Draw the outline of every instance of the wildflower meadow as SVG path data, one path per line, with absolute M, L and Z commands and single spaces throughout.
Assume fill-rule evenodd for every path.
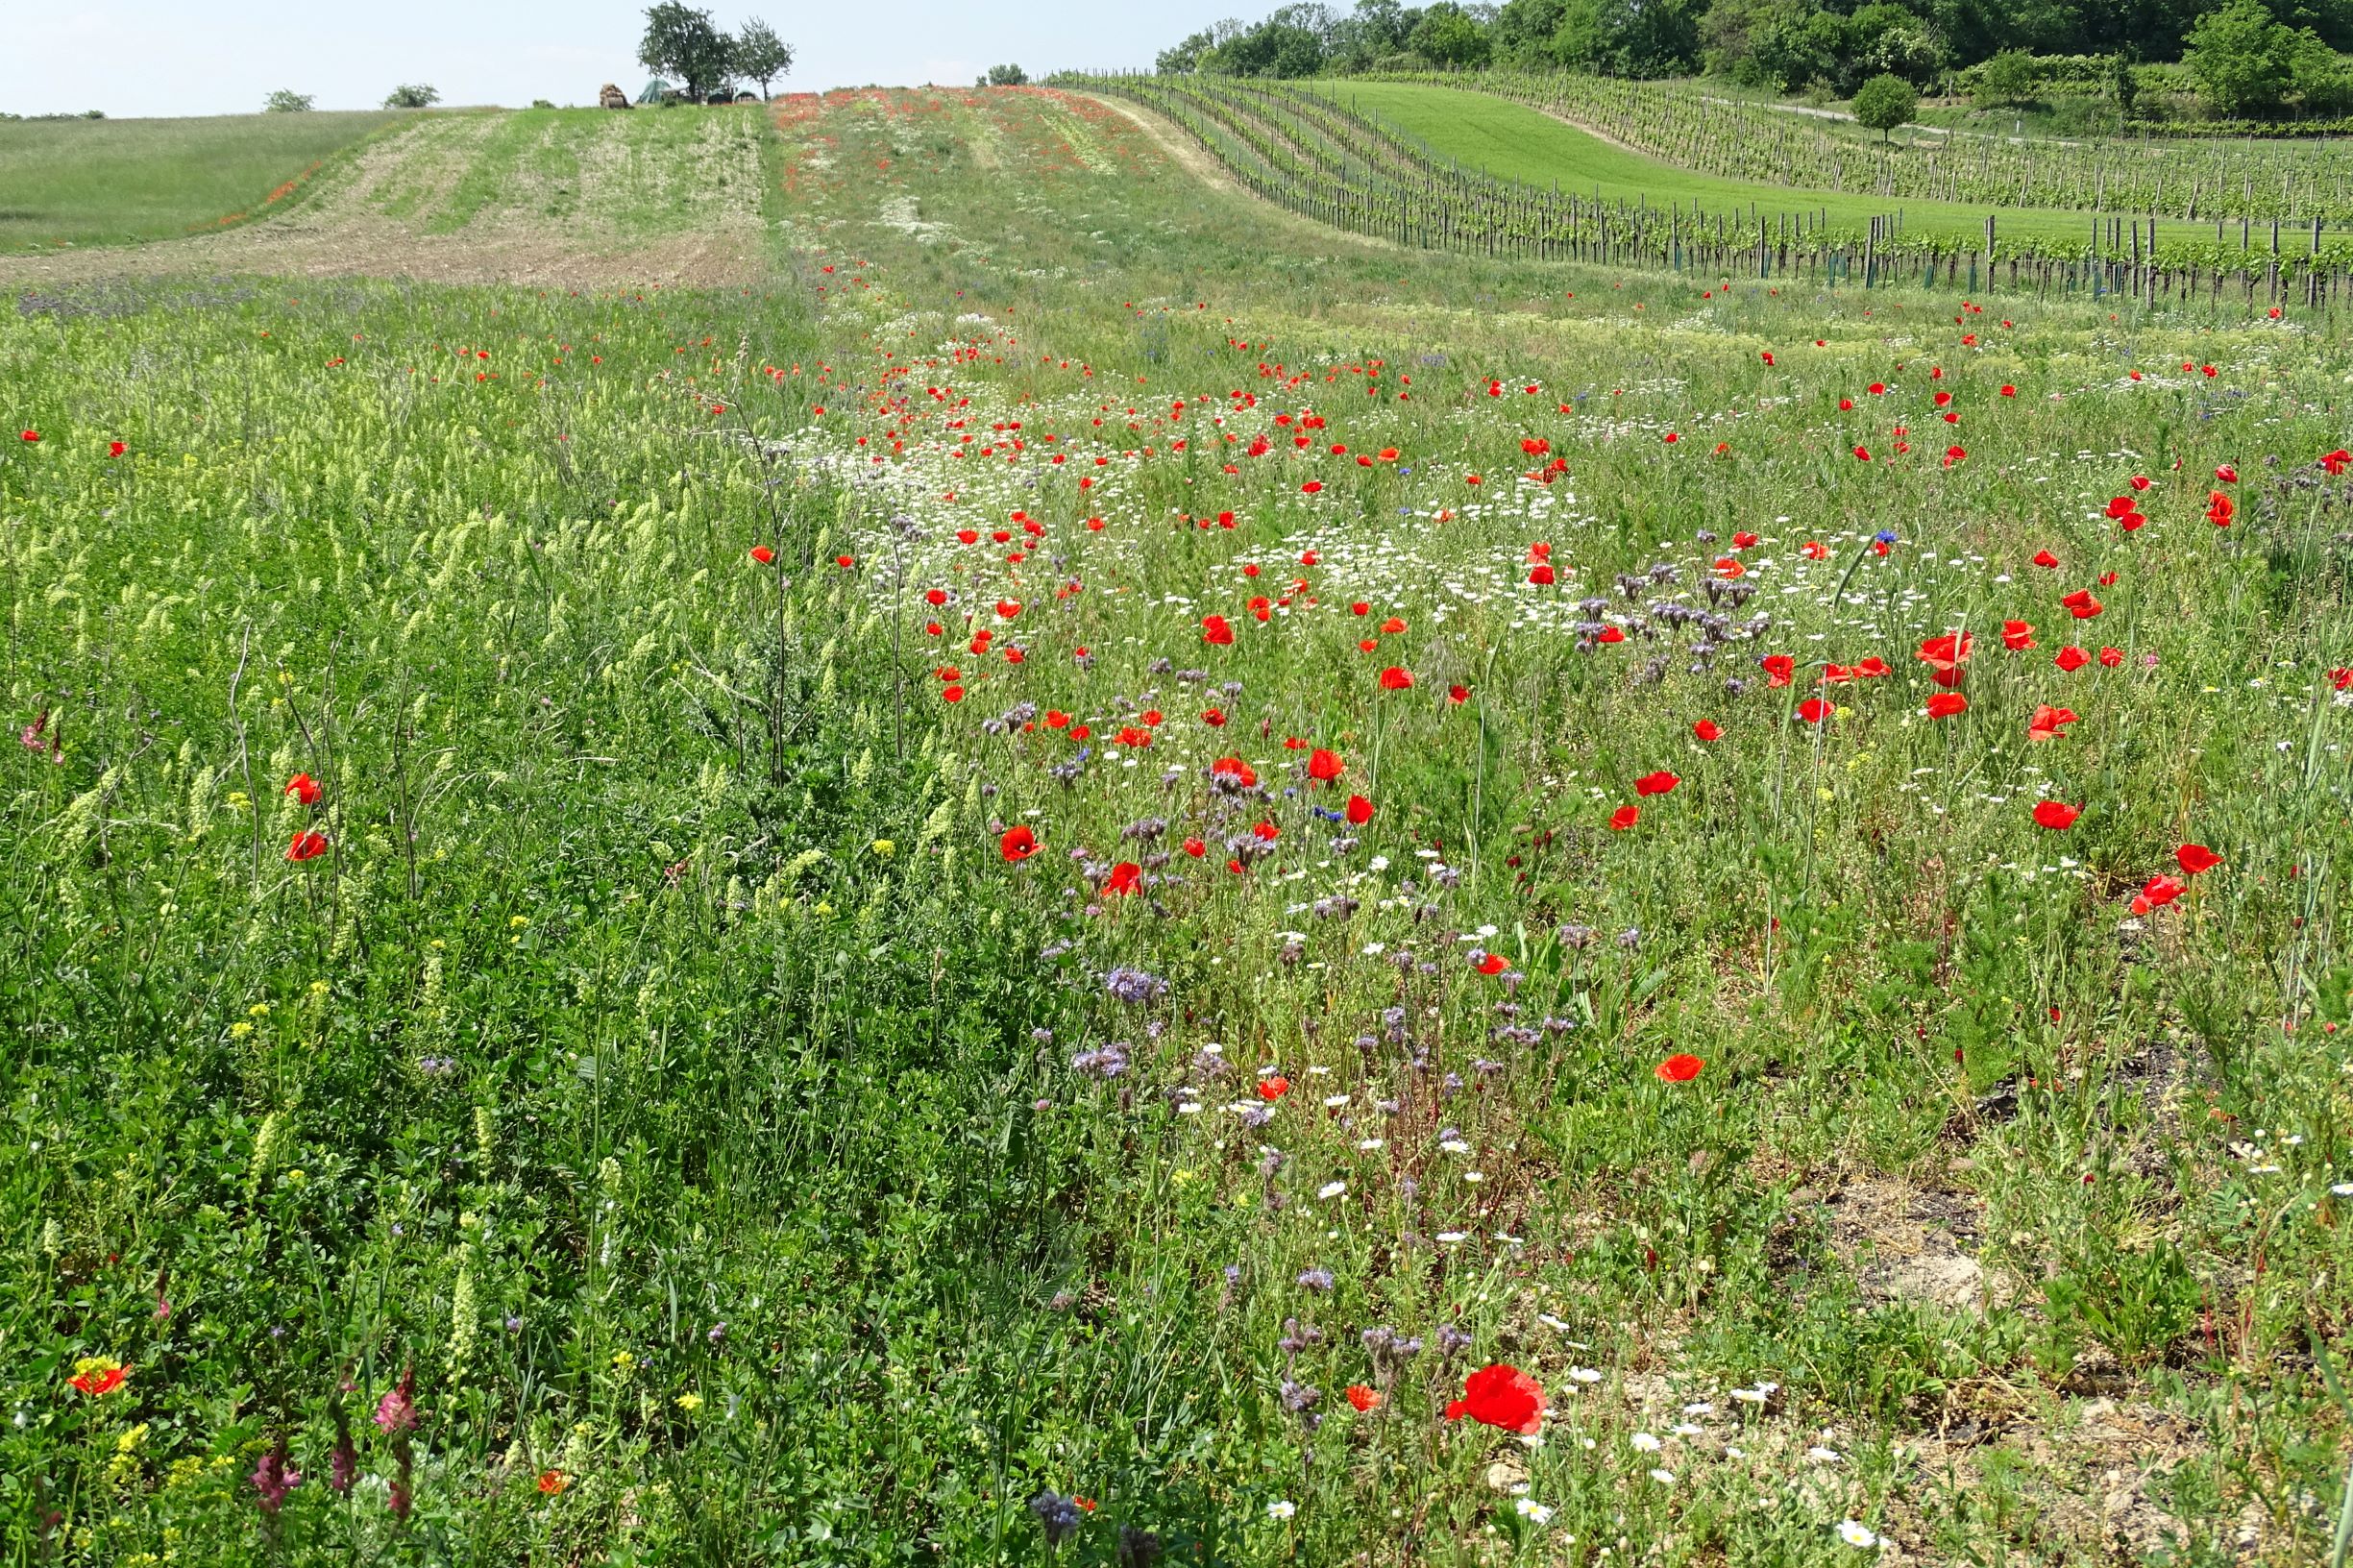
M 2347 739 L 2353 716 L 2353 354 L 2341 314 L 2245 297 L 1877 286 L 1413 247 L 1273 206 L 1136 98 L 1027 86 L 804 94 L 757 112 L 759 221 L 731 276 L 617 287 L 612 236 L 567 273 L 568 208 L 521 282 L 268 275 L 266 224 L 239 232 L 252 271 L 0 282 L 0 556 L 8 612 L 0 1084 L 0 1539 L 12 1563 L 2313 1563 L 2342 1556 L 2353 1176 Z M 541 134 L 600 167 L 598 111 L 542 110 L 525 127 L 401 128 L 368 143 L 370 188 L 490 211 Z M 698 140 L 635 132 L 628 190 L 683 182 Z M 502 159 L 404 184 L 404 145 Z M 343 212 L 331 168 L 301 210 Z

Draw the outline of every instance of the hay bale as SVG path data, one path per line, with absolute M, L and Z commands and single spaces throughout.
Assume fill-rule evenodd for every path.
M 599 96 L 600 108 L 611 110 L 626 110 L 632 107 L 628 98 L 616 85 L 608 83 L 601 87 Z

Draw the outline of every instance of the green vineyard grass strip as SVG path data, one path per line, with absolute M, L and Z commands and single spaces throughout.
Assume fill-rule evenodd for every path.
M 175 237 L 286 208 L 336 156 L 347 154 L 371 136 L 418 118 L 390 111 L 244 115 L 196 118 L 0 123 L 0 252 L 126 243 Z
M 1451 88 L 1382 82 L 1325 85 L 1324 89 L 1339 102 L 1352 102 L 1461 164 L 1502 178 L 1589 193 L 1598 188 L 1605 200 L 1646 201 L 1653 206 L 1699 204 L 1708 209 L 1754 208 L 1767 214 L 1797 210 L 1826 212 L 1831 226 L 1856 228 L 1901 207 L 1905 229 L 1973 242 L 1982 237 L 1988 212 L 1996 213 L 1998 237 L 2041 249 L 2079 246 L 2091 238 L 2087 213 L 1876 197 L 1729 179 L 1685 169 L 1608 142 L 1532 108 L 1494 96 Z M 2160 244 L 2213 238 L 2213 227 L 2180 223 L 2160 225 Z
M 2097 138 L 2075 141 L 1973 136 L 1952 138 L 1950 145 L 1891 148 L 1872 142 L 1857 127 L 1776 108 L 1731 101 L 1705 85 L 1627 82 L 1573 75 L 1544 77 L 1500 72 L 1455 78 L 1390 81 L 1450 93 L 1463 87 L 1542 108 L 1683 169 L 1771 185 L 1821 188 L 1885 203 L 1931 200 L 2016 208 L 2136 212 L 2190 220 L 2280 219 L 2291 227 L 2353 220 L 2353 149 L 2322 138 Z

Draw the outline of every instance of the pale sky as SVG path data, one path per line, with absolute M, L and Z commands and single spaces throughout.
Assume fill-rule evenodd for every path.
M 643 0 L 0 0 L 0 110 L 21 113 L 102 110 L 110 117 L 194 115 L 257 111 L 271 89 L 284 87 L 314 95 L 319 110 L 374 108 L 398 84 L 422 81 L 440 88 L 444 105 L 593 104 L 600 84 L 613 82 L 634 96 L 650 73 L 634 59 L 643 25 Z M 707 0 L 716 24 L 730 30 L 747 15 L 762 15 L 796 50 L 796 64 L 777 91 L 863 85 L 968 84 L 992 63 L 1017 62 L 1036 76 L 1060 67 L 1148 67 L 1154 55 L 1216 13 L 1089 0 L 1017 0 L 995 5 L 936 0 Z

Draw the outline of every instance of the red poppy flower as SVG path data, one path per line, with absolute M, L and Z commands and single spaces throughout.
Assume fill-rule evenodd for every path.
M 537 1477 L 537 1489 L 544 1495 L 552 1496 L 559 1495 L 570 1484 L 570 1478 L 562 1471 L 551 1468 L 544 1471 Z
M 2333 477 L 2344 474 L 2349 468 L 2353 468 L 2353 450 L 2341 448 L 2322 455 L 2318 460 L 2326 473 Z
M 2160 873 L 2153 875 L 2134 898 L 2130 906 L 2131 913 L 2136 916 L 2143 916 L 2178 898 L 2187 889 L 2187 884 L 2175 878 Z
M 760 564 L 765 565 L 771 564 L 774 558 L 774 551 L 771 547 L 760 545 L 752 548 L 749 551 L 750 557 Z M 934 600 L 935 604 L 941 600 Z
M 1966 711 L 1968 707 L 1967 699 L 1958 693 L 1946 692 L 1931 695 L 1924 710 L 1930 719 L 1943 719 L 1956 716 Z
M 328 841 L 324 834 L 313 830 L 306 830 L 295 833 L 283 858 L 289 862 L 305 862 L 324 854 L 328 847 Z
M 1758 543 L 1759 536 L 1752 531 L 1736 531 L 1732 541 L 1735 549 L 1749 549 Z
M 2011 384 L 2004 384 L 1999 389 L 1999 394 L 2004 397 L 2016 397 L 2018 388 Z
M 2229 497 L 2220 491 L 2210 491 L 2210 505 L 2205 514 L 2208 520 L 2218 527 L 2230 527 L 2235 516 L 2235 504 Z
M 1703 720 L 1693 723 L 1692 730 L 1696 738 L 1704 743 L 1713 743 L 1721 738 L 1721 728 L 1712 721 Z
M 1495 1363 L 1468 1375 L 1463 1397 L 1448 1403 L 1445 1414 L 1450 1421 L 1467 1416 L 1482 1424 L 1526 1435 L 1535 1435 L 1540 1432 L 1543 1409 L 1543 1389 L 1531 1376 L 1508 1364 Z
M 1311 495 L 1319 494 L 1323 486 L 1321 481 L 1311 479 L 1305 482 L 1301 487 L 1302 493 Z
M 1353 825 L 1361 826 L 1370 821 L 1375 810 L 1373 804 L 1364 796 L 1352 794 L 1345 807 L 1346 820 Z
M 99 1359 L 69 1380 L 70 1385 L 88 1397 L 101 1397 L 118 1390 L 127 1380 L 128 1368 Z
M 1409 689 L 1413 683 L 1412 675 L 1402 668 L 1390 667 L 1382 671 L 1378 678 L 1380 687 L 1385 690 L 1399 690 Z
M 1623 832 L 1631 828 L 1639 821 L 1641 814 L 1640 807 L 1630 804 L 1618 807 L 1609 820 L 1608 824 L 1611 830 Z
M 1201 716 L 1202 721 L 1213 727 L 1221 727 L 1227 723 L 1227 716 L 1219 709 L 1213 707 L 1203 712 Z
M 2033 820 L 2039 826 L 2055 831 L 2068 829 L 2080 816 L 2080 808 L 2061 801 L 2045 800 L 2036 804 L 2032 813 Z
M 1454 684 L 1449 686 L 1448 698 L 1450 702 L 1458 705 L 1466 702 L 1470 692 L 1467 687 L 1460 684 Z
M 2123 664 L 2124 656 L 2123 651 L 2113 647 L 2103 646 L 2098 651 L 2097 660 L 2105 668 L 2116 668 Z
M 2003 624 L 2003 642 L 2006 649 L 2013 651 L 2021 651 L 2034 647 L 2031 624 L 2018 620 L 2006 620 Z
M 1705 1065 L 1701 1057 L 1687 1053 L 1676 1053 L 1657 1063 L 1654 1070 L 1655 1076 L 1663 1082 L 1676 1083 L 1688 1082 L 1698 1077 Z
M 1254 787 L 1258 780 L 1253 769 L 1238 757 L 1222 757 L 1213 763 L 1211 771 L 1213 776 L 1222 774 L 1230 778 L 1244 789 Z
M 1476 967 L 1480 974 L 1490 977 L 1502 974 L 1509 968 L 1508 961 L 1502 954 L 1488 953 L 1483 955 Z
M 2086 620 L 2099 616 L 2104 606 L 2086 589 L 2072 592 L 2063 597 L 2061 602 L 2076 620 Z
M 27 444 L 34 444 L 38 442 L 41 438 L 38 431 L 29 429 L 20 431 L 20 440 Z
M 837 566 L 844 570 L 848 570 L 854 567 L 855 561 L 854 555 L 843 554 L 835 557 Z
M 1352 1384 L 1344 1390 L 1347 1401 L 1360 1413 L 1368 1412 L 1378 1408 L 1385 1401 L 1381 1394 L 1368 1386 L 1361 1384 Z
M 322 796 L 322 789 L 308 773 L 303 772 L 292 776 L 283 788 L 282 794 L 296 796 L 304 805 L 315 805 Z
M 1971 633 L 1954 631 L 1922 641 L 1916 655 L 1938 673 L 1957 671 L 1971 656 L 1973 639 Z
M 1257 1091 L 1262 1100 L 1271 1103 L 1283 1097 L 1288 1090 L 1290 1086 L 1287 1077 L 1275 1074 L 1261 1079 L 1257 1086 Z
M 108 453 L 110 458 L 118 458 L 126 453 L 127 450 L 126 444 L 119 440 L 110 442 Z M 2333 468 L 2330 472 L 2338 472 Z
M 1006 831 L 1000 839 L 1000 855 L 1006 863 L 1017 863 L 1030 857 L 1038 848 L 1037 840 L 1031 828 L 1024 824 L 1016 826 Z
M 1189 837 L 1184 843 L 1185 853 L 1193 858 L 1202 858 L 1206 851 L 1206 845 L 1203 840 L 1196 837 Z
M 2079 648 L 2071 646 L 2062 649 L 2054 658 L 2054 663 L 2062 672 L 2072 673 L 2091 662 L 2091 655 Z
M 1201 624 L 1204 629 L 1204 641 L 1212 645 L 1228 646 L 1235 640 L 1231 625 L 1220 615 L 1212 614 L 1203 618 Z
M 2060 564 L 2058 559 L 2047 548 L 2038 551 L 2032 558 L 2032 564 L 2047 569 L 2056 569 Z
M 1103 893 L 1113 895 L 1129 895 L 1137 892 L 1140 885 L 1141 870 L 1137 863 L 1121 862 L 1115 866 L 1109 878 L 1104 885 Z
M 2078 722 L 2078 716 L 2069 709 L 2041 703 L 2035 709 L 2030 719 L 2028 733 L 2030 741 L 2041 742 L 2062 736 L 2066 725 Z
M 1644 797 L 1672 792 L 1680 782 L 1679 777 L 1671 772 L 1660 770 L 1645 775 L 1635 781 L 1636 794 Z
M 1809 698 L 1799 704 L 1797 711 L 1802 720 L 1808 724 L 1821 724 L 1833 715 L 1834 709 L 1832 704 L 1823 698 Z
M 1550 562 L 1539 562 L 1530 570 L 1527 580 L 1532 585 L 1541 586 L 1552 586 L 1557 581 L 1555 567 Z
M 2177 863 L 2185 875 L 2195 875 L 2222 864 L 2223 858 L 2206 846 L 2193 842 L 2179 846 L 2176 852 Z
M 2226 483 L 2237 482 L 2239 476 L 2234 466 L 2226 463 L 2218 466 L 2215 469 L 2215 477 L 2218 481 Z
M 1767 655 L 1758 662 L 1768 676 L 1769 689 L 1788 686 L 1793 679 L 1795 664 L 1793 656 L 1784 654 Z
M 1309 765 L 1309 773 L 1311 779 L 1322 782 L 1330 782 L 1339 778 L 1344 769 L 1342 759 L 1336 753 L 1328 749 L 1318 747 L 1313 750 Z

